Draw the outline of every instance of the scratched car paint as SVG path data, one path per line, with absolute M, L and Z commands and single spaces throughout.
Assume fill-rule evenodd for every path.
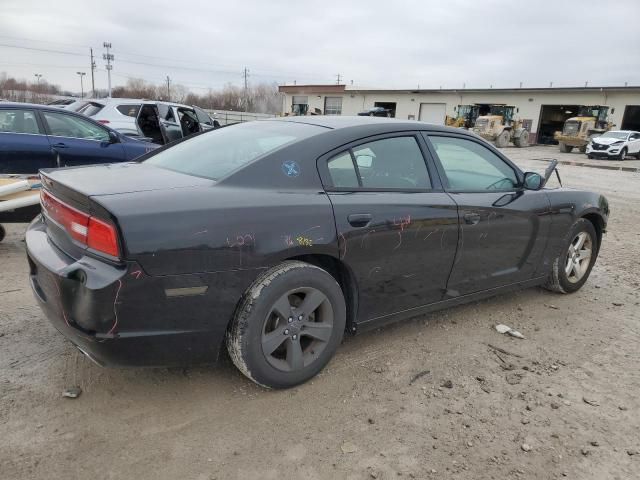
M 581 288 L 595 261 L 609 213 L 606 198 L 594 192 L 543 188 L 544 178 L 521 171 L 493 147 L 469 133 L 422 123 L 359 117 L 305 117 L 251 123 L 204 133 L 144 156 L 140 162 L 87 168 L 43 171 L 43 214 L 30 225 L 26 237 L 32 288 L 43 310 L 58 329 L 91 358 L 104 365 L 131 366 L 181 365 L 216 361 L 225 341 L 234 362 L 245 375 L 265 387 L 288 387 L 308 380 L 328 363 L 346 331 L 353 333 L 433 310 L 479 299 L 504 291 L 544 284 L 565 294 Z

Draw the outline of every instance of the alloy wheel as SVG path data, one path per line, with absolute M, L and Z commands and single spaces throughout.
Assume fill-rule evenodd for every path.
M 593 241 L 589 233 L 583 231 L 577 234 L 572 241 L 568 250 L 565 266 L 565 271 L 568 281 L 572 283 L 578 283 L 585 275 L 589 267 L 591 258 L 593 251 Z
M 262 331 L 261 340 L 262 351 L 266 359 L 271 366 L 279 370 L 289 372 L 296 371 L 308 366 L 316 360 L 327 345 L 332 336 L 334 315 L 333 309 L 327 296 L 319 290 L 311 287 L 304 287 L 286 292 L 275 302 L 265 320 Z

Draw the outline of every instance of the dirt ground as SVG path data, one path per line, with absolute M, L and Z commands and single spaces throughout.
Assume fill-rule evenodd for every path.
M 612 214 L 600 257 L 586 286 L 574 295 L 558 295 L 536 288 L 425 316 L 381 330 L 347 338 L 328 368 L 310 383 L 288 391 L 265 391 L 244 378 L 227 359 L 213 368 L 108 370 L 94 365 L 69 344 L 43 317 L 28 287 L 22 225 L 10 225 L 8 237 L 0 246 L 0 479 L 14 479 L 341 479 L 400 478 L 437 479 L 640 479 L 640 230 L 637 225 L 640 206 L 640 173 L 593 169 L 581 166 L 561 166 L 564 185 L 599 190 L 608 196 Z M 560 155 L 555 148 L 506 149 L 523 168 L 542 172 L 547 164 L 535 158 L 563 157 L 584 161 L 584 155 Z M 500 335 L 492 328 L 499 323 L 510 325 L 526 335 L 524 341 Z M 83 390 L 79 399 L 62 398 L 62 390 L 78 384 Z M 517 355 L 496 353 L 489 344 Z

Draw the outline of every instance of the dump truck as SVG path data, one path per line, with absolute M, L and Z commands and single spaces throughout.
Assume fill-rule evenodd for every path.
M 445 122 L 447 126 L 469 129 L 473 127 L 475 123 L 475 121 L 479 114 L 479 106 L 475 105 L 459 105 L 454 107 L 455 117 L 447 116 Z
M 563 126 L 563 130 L 555 132 L 554 139 L 558 141 L 560 152 L 566 153 L 570 153 L 574 148 L 578 148 L 581 153 L 585 153 L 588 144 L 592 138 L 598 136 L 614 127 L 612 123 L 608 121 L 608 116 L 609 106 L 580 106 L 577 117 L 572 117 L 566 120 Z
M 473 132 L 485 139 L 491 141 L 498 147 L 503 147 L 507 146 L 509 142 L 513 142 L 516 147 L 524 147 L 528 146 L 529 132 L 524 128 L 521 120 L 514 118 L 514 114 L 519 110 L 514 106 L 504 105 L 490 105 L 487 114 L 478 116 L 472 129 Z

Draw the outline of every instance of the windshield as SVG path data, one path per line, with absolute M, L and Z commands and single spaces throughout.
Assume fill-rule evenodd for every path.
M 625 140 L 627 138 L 628 134 L 629 133 L 624 132 L 614 131 L 608 131 L 610 132 L 606 132 L 600 137 L 607 138 L 612 138 L 621 139 Z
M 147 163 L 182 173 L 217 180 L 260 157 L 286 145 L 322 132 L 327 130 L 319 126 L 290 122 L 268 121 L 254 121 L 210 131 L 173 146 L 146 160 Z

